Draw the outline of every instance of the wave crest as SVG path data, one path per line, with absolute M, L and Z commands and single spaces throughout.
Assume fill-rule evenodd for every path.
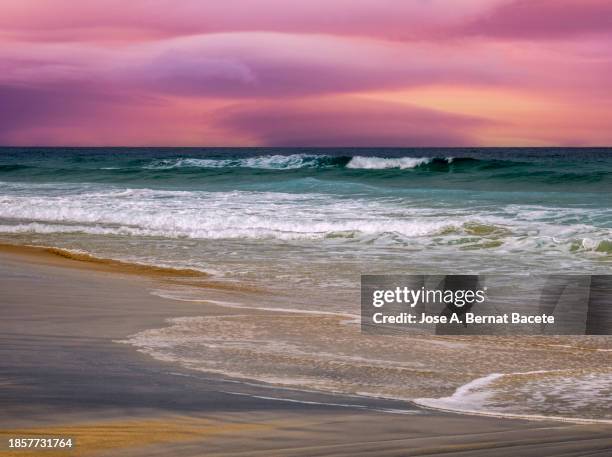
M 243 168 L 266 169 L 285 169 L 314 168 L 334 165 L 339 164 L 343 161 L 343 157 L 334 157 L 322 155 L 293 154 L 291 155 L 271 155 L 241 158 L 215 159 L 182 158 L 157 160 L 151 164 L 145 166 L 144 169 L 157 169 L 161 170 L 165 169 L 186 168 Z
M 242 168 L 280 170 L 287 170 L 305 168 L 328 168 L 333 167 L 353 169 L 368 169 L 372 170 L 393 169 L 411 169 L 427 164 L 450 165 L 455 159 L 451 157 L 446 158 L 424 157 L 404 157 L 390 158 L 370 156 L 332 156 L 324 155 L 292 154 L 290 155 L 269 155 L 240 158 L 209 158 L 205 159 L 191 158 L 160 159 L 142 167 L 146 169 L 159 170 L 165 170 L 181 168 Z
M 421 165 L 430 163 L 432 159 L 426 157 L 416 158 L 412 157 L 390 158 L 371 157 L 363 156 L 355 156 L 350 160 L 346 166 L 346 168 L 360 169 L 390 169 L 394 168 L 405 169 L 409 169 L 417 167 Z

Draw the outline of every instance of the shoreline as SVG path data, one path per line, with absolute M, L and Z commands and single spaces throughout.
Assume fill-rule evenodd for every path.
M 40 263 L 61 267 L 98 272 L 129 275 L 161 282 L 194 286 L 193 282 L 174 282 L 173 279 L 200 279 L 204 281 L 194 284 L 199 287 L 216 289 L 217 285 L 208 281 L 209 274 L 197 270 L 157 266 L 99 257 L 62 248 L 38 245 L 24 245 L 0 243 L 0 252 L 24 257 Z M 233 376 L 222 371 L 194 370 L 205 375 L 224 377 L 236 382 L 244 382 L 270 389 L 289 390 L 303 393 L 350 397 L 366 400 L 372 399 L 408 403 L 417 408 L 463 415 L 516 419 L 535 421 L 548 421 L 581 424 L 612 424 L 612 420 L 587 418 L 499 412 L 436 406 L 435 403 L 446 398 L 408 398 L 377 395 L 357 394 L 311 389 L 307 387 L 290 387 L 237 375 Z M 303 314 L 308 315 L 335 316 L 342 318 L 359 319 L 358 315 L 346 314 L 334 312 L 315 311 L 232 304 L 215 300 L 184 299 L 155 294 L 163 299 L 193 303 L 230 310 L 244 310 L 251 313 Z M 157 360 L 154 356 L 139 349 L 126 339 L 116 339 L 114 343 L 124 344 Z M 474 379 L 463 385 L 456 387 L 458 391 L 484 378 L 483 377 Z M 165 328 L 177 315 L 164 319 L 161 328 Z M 499 373 L 500 376 L 513 375 L 518 373 Z M 242 290 L 241 285 L 229 290 Z M 276 401 L 295 401 L 281 398 Z M 168 362 L 177 365 L 179 362 Z
M 99 450 L 116 451 L 123 455 L 148 455 L 152 443 L 178 456 L 190 456 L 207 448 L 221 455 L 248 450 L 268 455 L 311 455 L 315 450 L 330 455 L 398 455 L 408 448 L 430 452 L 485 452 L 494 448 L 499 456 L 514 455 L 521 448 L 521 455 L 541 455 L 541 448 L 563 450 L 569 455 L 581 455 L 585 448 L 597 453 L 612 446 L 607 425 L 540 422 L 449 413 L 410 406 L 407 402 L 318 392 L 305 392 L 239 382 L 161 362 L 137 351 L 133 347 L 112 342 L 140 331 L 165 325 L 165 319 L 181 316 L 244 314 L 246 309 L 221 308 L 212 304 L 181 302 L 152 295 L 147 290 L 163 279 L 163 275 L 130 274 L 119 266 L 98 265 L 57 255 L 41 249 L 0 246 L 0 287 L 5 291 L 0 302 L 5 318 L 0 323 L 4 368 L 0 377 L 0 430 L 3 434 L 86 427 L 79 432 L 84 454 Z M 126 429 L 126 420 L 131 424 L 125 432 L 132 437 L 114 447 L 108 447 L 104 436 L 93 437 L 106 427 L 110 436 Z M 155 440 L 155 428 L 172 430 L 161 440 Z M 407 415 L 388 414 L 395 409 L 416 411 Z M 255 316 L 268 311 L 248 310 Z M 12 455 L 1 450 L 0 455 Z

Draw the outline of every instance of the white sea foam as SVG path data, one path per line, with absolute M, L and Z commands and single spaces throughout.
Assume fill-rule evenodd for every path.
M 493 373 L 488 375 L 474 380 L 461 386 L 449 397 L 435 398 L 425 398 L 415 399 L 414 402 L 421 405 L 434 408 L 465 412 L 471 412 L 482 411 L 487 400 L 492 394 L 484 388 L 494 381 L 505 375 L 498 373 Z
M 575 219 L 586 217 L 580 210 L 511 205 L 499 209 L 419 207 L 406 199 L 339 198 L 333 195 L 313 193 L 305 194 L 242 191 L 220 192 L 106 188 L 87 185 L 36 186 L 24 187 L 17 184 L 1 183 L 0 210 L 0 233 L 35 234 L 71 234 L 112 235 L 136 237 L 160 237 L 174 239 L 197 239 L 358 240 L 364 243 L 414 243 L 422 248 L 453 246 L 480 248 L 477 234 L 463 229 L 471 224 L 486 226 L 495 242 L 493 248 L 501 252 L 532 252 L 543 249 L 562 252 L 583 252 L 604 255 L 610 251 L 611 231 L 584 223 L 575 223 Z M 562 223 L 573 218 L 574 224 Z
M 388 213 L 399 209 L 363 200 L 347 201 L 320 194 L 303 195 L 262 192 L 196 192 L 143 190 L 120 190 L 79 193 L 67 193 L 55 196 L 12 195 L 0 197 L 0 217 L 6 219 L 0 228 L 2 232 L 29 233 L 81 233 L 144 236 L 160 236 L 172 238 L 216 239 L 223 238 L 266 239 L 273 238 L 285 240 L 297 239 L 350 238 L 356 235 L 373 235 L 385 233 L 396 233 L 409 237 L 433 234 L 448 226 L 447 220 L 394 217 Z M 7 224 L 7 220 L 14 220 L 16 224 Z
M 407 237 L 420 236 L 437 233 L 447 226 L 443 223 L 424 223 L 391 221 L 387 222 L 365 222 L 360 225 L 357 220 L 352 223 L 315 223 L 299 225 L 295 223 L 252 218 L 251 223 L 245 226 L 240 226 L 238 221 L 221 217 L 209 220 L 200 225 L 196 225 L 198 221 L 188 219 L 170 222 L 163 217 L 147 216 L 138 221 L 127 216 L 115 215 L 111 217 L 87 217 L 87 222 L 94 225 L 48 223 L 4 224 L 0 225 L 0 233 L 34 233 L 41 234 L 64 233 L 78 233 L 98 235 L 111 235 L 145 237 L 187 238 L 196 239 L 254 239 L 303 240 L 319 240 L 327 237 L 340 238 L 354 238 L 360 235 L 392 233 L 397 233 Z M 139 226 L 127 225 L 131 222 L 139 223 Z
M 430 162 L 431 158 L 424 157 L 418 158 L 409 157 L 393 158 L 367 157 L 368 156 L 354 156 L 346 166 L 347 168 L 360 169 L 390 169 L 394 168 L 401 169 L 411 169 Z
M 451 257 L 455 269 L 469 269 L 476 265 L 498 269 L 501 263 L 511 272 L 528 269 L 537 272 L 553 255 L 558 268 L 585 272 L 585 260 L 609 256 L 612 236 L 611 230 L 597 226 L 609 217 L 609 209 L 591 210 L 594 216 L 582 208 L 558 208 L 534 205 L 480 206 L 450 206 L 443 201 L 398 196 L 374 198 L 356 195 L 349 199 L 334 194 L 277 192 L 128 189 L 96 184 L 27 184 L 0 182 L 0 236 L 18 235 L 33 243 L 72 248 L 75 243 L 98 256 L 123 259 L 125 243 L 116 237 L 133 239 L 129 252 L 137 262 L 154 264 L 169 263 L 176 267 L 200 268 L 206 271 L 225 272 L 237 278 L 263 279 L 281 276 L 268 262 L 283 262 L 287 282 L 299 276 L 303 284 L 306 277 L 319 290 L 329 287 L 346 287 L 362 271 L 406 271 L 402 253 L 395 248 L 399 246 L 411 252 L 428 252 L 412 258 L 410 265 L 423 271 Z M 210 240 L 225 242 L 225 249 L 211 251 Z M 493 254 L 504 257 L 504 262 L 491 263 L 484 258 Z M 336 261 L 344 262 L 342 272 L 329 270 Z M 605 266 L 601 263 L 589 262 L 590 271 Z M 264 250 L 260 249 L 262 240 L 275 241 Z M 327 246 L 316 252 L 311 249 L 316 242 Z M 191 240 L 199 241 L 188 250 L 183 249 Z M 226 261 L 237 255 L 243 262 Z M 600 218 L 591 224 L 592 217 Z

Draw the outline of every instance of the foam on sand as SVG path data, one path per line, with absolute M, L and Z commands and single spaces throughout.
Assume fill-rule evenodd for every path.
M 291 312 L 264 307 L 218 302 L 218 306 L 245 309 L 243 314 L 175 318 L 168 320 L 168 326 L 140 332 L 118 342 L 129 344 L 159 360 L 176 363 L 193 370 L 220 374 L 233 378 L 279 386 L 406 401 L 411 400 L 422 406 L 463 413 L 530 419 L 609 423 L 612 419 L 607 407 L 612 390 L 612 374 L 607 368 L 610 354 L 574 346 L 570 349 L 545 345 L 542 339 L 479 338 L 466 340 L 447 338 L 441 346 L 437 338 L 424 336 L 389 337 L 360 334 L 354 326 L 344 325 L 343 316 L 318 313 Z M 469 351 L 470 357 L 464 360 L 462 370 L 456 370 L 456 350 Z M 517 366 L 524 368 L 523 372 L 509 372 Z M 587 342 L 579 340 L 581 347 Z
M 416 404 L 429 408 L 446 411 L 498 417 L 516 418 L 534 420 L 549 420 L 579 423 L 601 423 L 612 424 L 612 419 L 588 417 L 588 413 L 601 404 L 607 405 L 612 387 L 612 373 L 582 376 L 567 376 L 564 370 L 540 370 L 505 374 L 494 373 L 475 379 L 459 387 L 451 396 L 438 398 L 420 398 L 413 400 Z M 528 378 L 518 385 L 514 384 L 510 378 Z M 542 411 L 560 411 L 564 415 L 548 414 L 541 414 Z M 552 376 L 556 381 L 553 386 L 546 378 Z M 571 414 L 583 414 L 584 417 L 576 417 Z

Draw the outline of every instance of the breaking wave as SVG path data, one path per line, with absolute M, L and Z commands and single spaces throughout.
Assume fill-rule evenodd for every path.
M 240 158 L 177 158 L 156 160 L 143 166 L 144 169 L 159 170 L 168 170 L 180 168 L 244 168 L 278 170 L 289 170 L 303 168 L 337 168 L 377 170 L 388 169 L 398 169 L 403 170 L 416 168 L 420 166 L 429 164 L 446 165 L 459 162 L 477 162 L 477 160 L 468 158 L 457 158 L 449 157 L 445 158 L 429 157 L 404 157 L 392 158 L 369 156 L 332 156 L 324 155 L 293 154 L 289 155 L 268 155 Z

